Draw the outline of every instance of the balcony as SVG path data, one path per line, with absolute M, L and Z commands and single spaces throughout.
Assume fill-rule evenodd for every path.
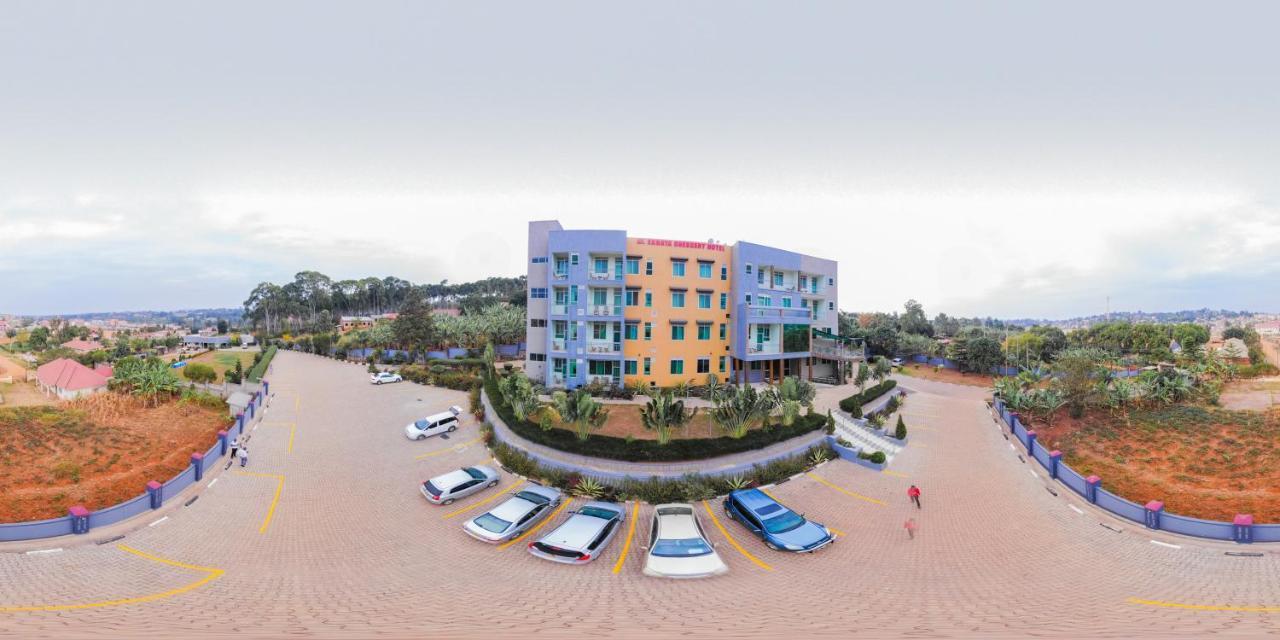
M 587 342 L 587 353 L 595 355 L 616 355 L 621 353 L 621 346 L 619 343 L 607 340 L 592 340 Z
M 750 342 L 748 345 L 748 355 L 778 355 L 782 353 L 780 345 L 776 340 L 771 342 Z
M 551 307 L 551 315 L 568 315 L 568 305 L 564 304 L 553 304 Z
M 553 338 L 551 342 L 551 350 L 554 352 L 565 352 L 567 345 L 565 338 Z
M 552 274 L 552 278 L 555 280 L 568 280 L 568 271 L 557 271 Z
M 604 375 L 594 375 L 590 374 L 586 376 L 587 385 L 597 383 L 608 386 L 612 386 L 620 384 L 620 379 L 614 376 Z
M 592 316 L 621 316 L 623 313 L 623 307 L 620 305 L 592 305 L 587 308 L 587 315 Z
M 563 387 L 565 384 L 565 376 L 560 373 L 553 373 L 550 379 L 551 383 L 551 386 L 558 387 Z
M 852 346 L 840 345 L 814 340 L 810 346 L 810 355 L 831 359 L 846 361 L 862 361 L 866 359 L 865 352 L 861 346 Z
M 800 307 L 781 307 L 750 305 L 744 303 L 739 305 L 738 311 L 739 317 L 744 318 L 751 322 L 764 323 L 788 323 L 809 324 L 811 320 L 811 310 Z

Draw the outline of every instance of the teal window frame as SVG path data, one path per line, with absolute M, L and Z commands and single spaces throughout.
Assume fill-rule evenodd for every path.
M 673 277 L 685 277 L 686 273 L 686 263 L 682 261 L 672 261 L 672 273 Z
M 697 340 L 711 340 L 711 325 L 707 324 L 699 324 L 697 327 Z
M 699 270 L 699 278 L 712 279 L 714 263 L 704 262 L 698 262 Z
M 671 325 L 671 339 L 674 341 L 683 341 L 685 338 L 685 325 Z
M 671 359 L 669 367 L 669 373 L 675 375 L 683 375 L 684 371 L 684 363 L 683 359 Z
M 671 306 L 674 308 L 685 308 L 685 292 L 679 291 L 672 291 Z
M 698 293 L 698 308 L 703 309 L 711 309 L 711 293 Z

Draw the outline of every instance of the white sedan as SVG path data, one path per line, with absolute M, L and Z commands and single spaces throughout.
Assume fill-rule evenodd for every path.
M 371 384 L 380 385 L 386 383 L 395 383 L 400 382 L 404 379 L 399 374 L 383 371 L 371 375 Z
M 707 538 L 696 515 L 693 504 L 683 503 L 657 505 L 655 509 L 645 565 L 643 573 L 650 576 L 672 578 L 701 578 L 727 574 L 728 568 Z
M 532 486 L 519 492 L 491 510 L 468 521 L 464 526 L 464 531 L 474 538 L 492 544 L 502 543 L 517 537 L 549 515 L 562 502 L 562 492 L 554 487 Z

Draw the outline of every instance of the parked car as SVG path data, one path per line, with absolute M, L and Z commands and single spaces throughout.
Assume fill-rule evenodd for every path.
M 831 544 L 836 538 L 824 525 L 810 521 L 779 503 L 758 489 L 732 491 L 724 500 L 724 510 L 728 517 L 739 522 L 755 535 L 763 540 L 768 547 L 775 550 L 802 553 L 811 553 Z
M 534 485 L 517 493 L 489 511 L 464 523 L 464 531 L 472 537 L 487 543 L 496 544 L 516 538 L 547 516 L 561 503 L 562 493 L 559 489 Z
M 891 365 L 894 367 L 901 367 L 904 363 L 904 359 L 900 357 L 896 357 L 891 360 Z
M 427 437 L 455 431 L 459 423 L 458 416 L 463 412 L 459 406 L 452 406 L 448 410 L 411 423 L 405 427 L 405 434 L 411 440 L 420 440 Z
M 371 374 L 371 384 L 380 385 L 386 383 L 394 383 L 401 382 L 403 379 L 401 375 L 386 371 Z
M 687 503 L 660 504 L 655 507 L 645 565 L 643 572 L 648 576 L 674 578 L 699 578 L 710 577 L 727 573 L 728 568 L 707 538 L 692 505 Z
M 539 540 L 528 545 L 530 554 L 543 559 L 568 564 L 585 564 L 600 556 L 622 526 L 625 516 L 625 509 L 619 505 L 607 502 L 592 501 L 571 512 L 569 519 Z
M 422 484 L 421 491 L 428 501 L 434 504 L 447 505 L 452 503 L 456 500 L 473 494 L 484 489 L 499 485 L 499 476 L 497 472 L 488 466 L 479 465 L 472 467 L 467 467 L 439 476 L 430 479 Z

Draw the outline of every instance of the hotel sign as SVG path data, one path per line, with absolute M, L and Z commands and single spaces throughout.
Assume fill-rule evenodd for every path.
M 727 245 L 713 243 L 658 239 L 644 238 L 637 238 L 636 241 L 638 245 L 661 246 L 725 252 Z

